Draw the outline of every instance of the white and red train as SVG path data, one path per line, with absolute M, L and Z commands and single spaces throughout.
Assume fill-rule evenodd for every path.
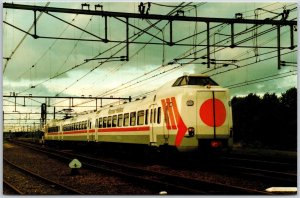
M 204 75 L 185 75 L 164 85 L 151 95 L 140 99 L 115 106 L 106 107 L 92 113 L 77 116 L 72 118 L 61 120 L 51 120 L 45 126 L 44 141 L 67 141 L 105 143 L 120 143 L 146 145 L 159 148 L 166 147 L 172 147 L 179 151 L 186 151 L 203 150 L 214 148 L 232 148 L 232 117 L 229 93 L 227 89 L 221 87 L 209 77 Z

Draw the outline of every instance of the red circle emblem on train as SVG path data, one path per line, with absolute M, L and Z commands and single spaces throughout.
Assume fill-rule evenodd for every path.
M 213 106 L 213 99 L 208 99 L 202 104 L 199 110 L 199 114 L 202 121 L 207 125 L 213 127 L 214 125 L 214 117 L 213 108 L 216 108 L 215 109 L 215 126 L 218 127 L 222 125 L 225 121 L 226 117 L 226 109 L 223 103 L 223 102 L 218 99 L 214 99 L 214 107 Z

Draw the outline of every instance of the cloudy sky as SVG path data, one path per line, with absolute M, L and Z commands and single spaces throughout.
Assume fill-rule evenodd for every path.
M 2 63 L 3 85 L 3 95 L 9 95 L 12 91 L 19 95 L 60 96 L 79 96 L 83 95 L 124 97 L 141 95 L 157 88 L 167 81 L 174 79 L 186 73 L 204 73 L 210 76 L 222 86 L 230 88 L 231 96 L 246 95 L 250 93 L 262 94 L 267 92 L 280 94 L 292 87 L 297 87 L 297 49 L 281 49 L 281 60 L 289 62 L 287 66 L 277 69 L 277 53 L 275 48 L 230 48 L 210 47 L 210 57 L 217 60 L 208 70 L 206 64 L 201 64 L 207 60 L 201 58 L 207 54 L 206 46 L 198 46 L 206 44 L 206 33 L 200 33 L 206 29 L 206 23 L 184 22 L 173 22 L 173 42 L 197 33 L 198 34 L 180 42 L 189 46 L 169 46 L 161 42 L 170 39 L 169 24 L 165 21 L 130 19 L 130 23 L 138 28 L 130 27 L 129 32 L 130 41 L 141 42 L 152 42 L 158 44 L 129 44 L 129 62 L 105 58 L 126 56 L 126 46 L 117 42 L 80 41 L 74 40 L 50 39 L 35 39 L 29 35 L 24 38 L 25 34 L 12 26 L 28 31 L 33 23 L 33 12 L 29 11 L 9 9 L 3 9 L 3 19 L 7 24 L 3 24 L 3 59 Z M 297 20 L 297 2 L 280 2 L 259 3 L 213 2 L 208 3 L 202 2 L 185 3 L 177 2 L 168 3 L 160 2 L 152 3 L 148 14 L 175 15 L 177 11 L 185 16 L 228 18 L 235 18 L 235 13 L 241 13 L 245 19 L 263 19 L 276 17 L 275 20 L 281 20 L 279 14 L 286 10 L 290 10 L 287 20 Z M 62 38 L 97 39 L 94 35 L 104 38 L 104 18 L 100 16 L 79 15 L 73 14 L 49 13 L 69 23 L 65 23 L 50 15 L 38 12 L 37 32 L 39 36 Z M 240 34 L 235 37 L 235 42 L 241 42 L 241 45 L 248 46 L 277 47 L 276 30 L 272 30 L 273 26 L 267 25 L 254 29 L 249 25 L 235 25 L 235 32 Z M 229 45 L 230 26 L 228 24 L 212 23 L 210 33 L 210 44 Z M 126 27 L 123 22 L 111 17 L 108 21 L 108 40 L 115 41 L 124 41 L 126 37 Z M 138 13 L 139 2 L 102 2 L 103 11 Z M 66 3 L 41 1 L 37 2 L 14 1 L 14 3 L 43 6 L 82 9 L 81 2 L 75 1 Z M 290 48 L 290 29 L 286 27 L 281 27 L 281 46 Z M 14 110 L 12 99 L 4 99 L 4 112 L 9 112 Z M 19 111 L 32 112 L 38 112 L 40 108 L 18 107 Z M 147 31 L 152 35 L 140 32 L 154 23 L 158 23 Z M 99 3 L 89 3 L 91 11 Z M 298 45 L 297 32 L 294 32 L 295 45 Z M 96 57 L 101 59 L 85 62 L 86 59 L 91 59 Z M 30 101 L 33 105 L 40 105 L 41 101 L 37 103 Z M 260 36 L 254 39 L 255 34 Z M 84 32 L 73 26 L 81 28 Z

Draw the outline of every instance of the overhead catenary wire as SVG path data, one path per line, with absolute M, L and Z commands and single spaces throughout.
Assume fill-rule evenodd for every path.
M 16 52 L 22 44 L 26 38 L 28 34 L 25 34 L 21 39 L 19 43 L 17 45 L 12 52 L 9 57 L 8 57 L 3 69 L 3 74 L 4 74 L 7 67 L 10 59 L 12 59 L 13 55 L 17 53 Z M 41 17 L 43 13 L 44 12 L 40 12 L 36 19 L 37 22 Z M 27 32 L 29 33 L 34 27 L 35 25 L 35 23 L 33 23 L 30 28 L 29 28 Z M 51 2 L 47 2 L 45 6 L 45 7 L 49 7 L 48 6 L 50 3 Z
M 136 39 L 144 33 L 144 31 L 141 31 L 137 33 L 131 37 L 129 38 L 135 37 L 133 36 L 138 36 L 132 40 L 135 40 Z M 146 28 L 145 30 L 149 29 L 156 25 L 156 24 L 160 22 L 160 20 L 158 20 L 158 21 Z M 95 69 L 102 65 L 104 63 L 101 63 L 101 64 L 97 66 L 91 71 L 90 71 L 83 76 L 81 77 L 84 77 L 94 70 Z M 176 9 L 174 9 L 174 10 L 168 13 L 168 15 L 170 15 L 176 11 Z M 75 81 L 70 85 L 72 86 L 76 83 L 79 81 L 77 81 L 75 82 Z M 146 44 L 140 49 L 142 49 L 148 44 Z M 124 64 L 122 64 L 118 67 L 120 67 Z M 153 39 L 152 37 L 149 42 Z M 135 53 L 134 55 L 138 54 L 139 53 Z M 121 50 L 125 48 L 124 46 Z M 181 5 L 184 3 L 179 4 Z M 166 23 L 165 27 L 167 25 Z M 157 35 L 159 33 L 158 31 Z M 116 54 L 112 55 L 113 56 Z M 87 103 L 86 101 L 85 103 Z
M 20 79 L 29 71 L 32 70 L 33 66 L 35 68 L 37 68 L 38 65 L 41 60 L 43 60 L 43 59 L 48 52 L 53 49 L 53 47 L 59 40 L 60 39 L 55 39 L 49 47 L 50 48 L 47 48 L 44 52 L 35 62 L 35 63 L 26 70 L 15 79 L 15 80 Z M 70 26 L 68 25 L 67 25 L 64 30 L 60 33 L 58 37 L 61 37 Z M 79 15 L 76 14 L 74 18 L 73 17 L 72 22 L 74 22 L 76 17 Z
M 129 88 L 133 86 L 142 82 L 143 81 L 138 81 L 138 82 L 132 84 L 125 87 L 124 87 L 117 89 L 112 89 L 111 92 L 107 92 L 104 94 L 110 94 L 115 93 L 121 90 Z M 251 65 L 257 62 L 254 62 L 241 66 L 240 67 L 228 70 L 221 72 L 223 73 L 228 72 L 232 70 L 238 69 L 244 67 Z M 163 74 L 169 72 L 170 72 L 176 69 L 182 68 L 182 65 L 178 65 L 180 66 L 177 66 L 171 69 L 166 72 L 163 72 L 159 74 Z M 264 59 L 259 60 L 259 62 L 262 62 L 276 57 L 277 56 L 272 56 L 274 57 L 271 57 Z M 150 77 L 149 77 L 146 79 L 144 81 L 148 80 L 155 77 L 160 76 L 158 75 L 154 75 Z M 296 51 L 294 50 L 295 51 L 286 52 L 288 53 L 283 53 L 282 55 L 288 54 Z M 220 73 L 215 73 L 217 74 L 212 74 L 211 76 L 222 74 Z M 192 63 L 192 61 L 189 63 L 185 65 L 187 65 Z M 203 74 L 207 73 L 208 72 L 203 72 Z M 214 70 L 213 68 L 211 71 Z M 139 78 L 134 79 L 136 80 Z M 123 83 L 122 87 L 124 85 Z M 131 80 L 130 82 L 132 82 Z
M 83 62 L 72 67 L 58 74 L 56 74 L 53 76 L 45 80 L 34 85 L 34 87 L 36 87 L 47 82 L 60 76 L 66 74 L 66 73 L 79 67 L 88 63 L 88 61 L 84 61 L 86 62 Z M 102 52 L 92 58 L 93 59 L 99 57 L 99 56 L 104 54 L 108 52 L 114 48 L 126 42 L 126 40 L 125 40 L 122 42 L 117 44 Z M 139 36 L 143 34 L 144 33 L 140 31 L 140 32 L 137 33 L 129 38 L 130 39 L 136 36 Z M 29 89 L 26 89 L 18 93 L 18 94 L 23 93 L 29 90 L 31 88 L 27 88 Z M 150 28 L 151 28 L 151 26 L 147 27 Z M 98 67 L 101 65 L 96 66 Z M 160 21 L 156 22 L 157 23 Z

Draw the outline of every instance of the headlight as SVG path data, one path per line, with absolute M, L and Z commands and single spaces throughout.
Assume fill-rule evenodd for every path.
M 189 100 L 186 102 L 187 106 L 193 106 L 194 105 L 194 101 L 193 100 Z
M 195 135 L 195 131 L 194 127 L 189 127 L 188 129 L 188 133 L 190 137 L 193 137 Z

